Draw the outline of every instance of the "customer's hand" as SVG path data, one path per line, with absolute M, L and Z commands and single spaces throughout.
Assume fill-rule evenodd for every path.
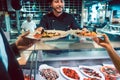
M 94 37 L 93 40 L 99 45 L 105 48 L 107 48 L 107 49 L 112 47 L 108 37 L 106 34 L 101 35 L 103 36 L 103 39 L 102 39 L 98 37 Z
M 32 46 L 34 46 L 32 45 L 38 41 L 39 40 L 30 39 L 26 37 L 30 32 L 28 32 L 30 31 L 26 32 L 20 35 L 16 41 L 15 43 L 19 51 L 22 51 L 27 49 Z

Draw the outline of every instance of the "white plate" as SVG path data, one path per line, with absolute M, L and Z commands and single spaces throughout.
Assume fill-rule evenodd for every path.
M 60 38 L 64 37 L 68 35 L 66 31 L 58 30 L 44 30 L 47 32 L 53 32 L 54 33 L 55 32 L 60 33 L 60 36 L 56 36 L 49 38 L 41 38 L 42 41 L 55 40 L 59 39 Z
M 56 30 L 45 30 L 45 32 L 54 32 L 52 33 L 56 32 L 60 33 L 60 36 L 56 36 L 49 38 L 35 38 L 34 36 L 36 32 L 32 33 L 31 33 L 27 36 L 25 37 L 33 39 L 39 39 L 43 41 L 54 40 L 67 36 L 67 32 L 66 31 Z
M 67 33 L 78 37 L 81 38 L 93 38 L 95 36 L 87 36 L 77 35 L 76 32 L 81 32 L 83 30 L 71 30 L 73 29 L 69 30 L 68 29 Z M 97 32 L 97 37 L 102 37 L 102 34 L 98 33 Z
M 80 35 L 82 36 L 75 34 L 72 35 L 79 37 L 80 38 L 87 38 L 91 39 L 95 37 L 93 36 L 84 36 Z M 97 34 L 96 38 L 97 37 L 102 37 L 102 34 Z
M 107 65 L 109 66 L 103 66 L 100 68 L 101 72 L 105 75 L 109 75 L 104 71 L 102 70 L 104 69 L 107 68 L 105 69 L 109 68 L 114 69 L 112 70 L 116 71 L 116 75 L 108 74 L 111 76 L 116 77 L 120 77 L 120 75 L 116 68 L 112 65 Z
M 68 30 L 67 33 L 73 35 L 71 34 L 75 34 L 77 32 L 81 32 L 83 30 L 74 30 L 70 29 L 72 30 Z
M 87 77 L 92 78 L 96 78 L 100 80 L 105 80 L 104 75 L 98 70 L 94 67 L 86 66 L 79 66 L 79 68 L 82 74 L 83 74 Z M 100 77 L 101 75 L 101 78 L 93 76 L 91 76 L 85 73 L 82 68 L 88 68 L 94 70 L 95 72 L 99 74 Z
M 55 68 L 51 66 L 49 66 L 46 64 L 41 64 L 39 67 L 39 71 L 42 71 L 42 69 L 50 69 L 48 68 L 55 70 Z
M 68 80 L 76 80 L 74 79 L 69 77 L 64 74 L 63 70 L 64 68 L 68 68 L 76 71 L 76 72 L 80 78 L 81 80 L 81 77 L 79 73 L 75 68 L 69 67 L 60 67 L 60 71 L 63 76 Z
M 43 64 L 39 66 L 39 75 L 42 70 L 43 69 L 51 69 L 57 73 L 58 74 L 55 68 L 46 64 Z M 42 76 L 40 75 L 44 80 L 47 80 Z M 59 74 L 58 77 L 59 79 Z

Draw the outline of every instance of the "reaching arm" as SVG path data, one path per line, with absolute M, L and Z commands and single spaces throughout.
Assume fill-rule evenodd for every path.
M 19 51 L 23 51 L 27 49 L 33 45 L 33 44 L 37 42 L 37 40 L 26 38 L 26 37 L 30 32 L 29 31 L 25 33 L 21 35 L 20 35 L 15 43 L 16 46 Z
M 97 37 L 93 38 L 94 41 L 99 45 L 105 48 L 107 51 L 114 65 L 119 72 L 120 74 L 120 57 L 114 49 L 111 44 L 107 35 L 103 34 L 104 39 L 101 39 Z
M 107 51 L 112 61 L 116 68 L 119 72 L 120 74 L 120 58 L 116 51 L 115 52 L 114 48 L 110 47 L 112 48 L 107 48 Z

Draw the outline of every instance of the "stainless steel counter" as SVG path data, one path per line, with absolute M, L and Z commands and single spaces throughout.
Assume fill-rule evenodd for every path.
M 38 51 L 38 61 L 55 61 L 70 60 L 84 60 L 89 59 L 87 60 L 92 59 L 108 59 L 109 57 L 108 52 L 107 54 L 106 50 L 102 49 L 104 50 L 61 50 L 57 51 L 59 50 L 53 51 L 49 50 L 51 51 Z M 120 50 L 117 50 L 117 52 L 120 56 Z

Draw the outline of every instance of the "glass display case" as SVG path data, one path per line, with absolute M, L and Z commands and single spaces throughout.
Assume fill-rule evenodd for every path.
M 41 41 L 36 44 L 32 47 L 27 50 L 32 51 L 28 61 L 26 65 L 24 66 L 22 66 L 24 70 L 23 69 L 24 73 L 29 73 L 31 76 L 31 78 L 34 77 L 34 80 L 47 80 L 39 74 L 41 74 L 39 69 L 41 65 L 46 65 L 50 66 L 55 69 L 59 76 L 60 77 L 55 80 L 71 80 L 67 78 L 66 78 L 64 74 L 61 72 L 61 68 L 64 67 L 66 68 L 67 67 L 75 69 L 78 73 L 80 77 L 80 79 L 78 80 L 83 80 L 88 77 L 86 76 L 82 73 L 81 72 L 79 67 L 82 66 L 92 67 L 92 69 L 96 68 L 96 71 L 99 72 L 100 75 L 101 73 L 104 79 L 99 79 L 101 80 L 105 80 L 105 77 L 100 70 L 102 66 L 108 65 L 112 65 L 113 66 L 112 62 L 109 57 L 106 50 L 99 46 L 94 42 L 93 42 L 91 38 L 88 37 L 80 38 L 74 36 L 74 37 L 71 35 L 66 36 L 66 37 L 54 40 Z M 111 42 L 113 46 L 119 55 L 120 55 L 119 45 L 116 45 L 120 43 L 119 41 L 115 42 L 113 41 Z M 26 70 L 27 68 L 28 72 Z M 119 80 L 119 78 L 116 79 Z

